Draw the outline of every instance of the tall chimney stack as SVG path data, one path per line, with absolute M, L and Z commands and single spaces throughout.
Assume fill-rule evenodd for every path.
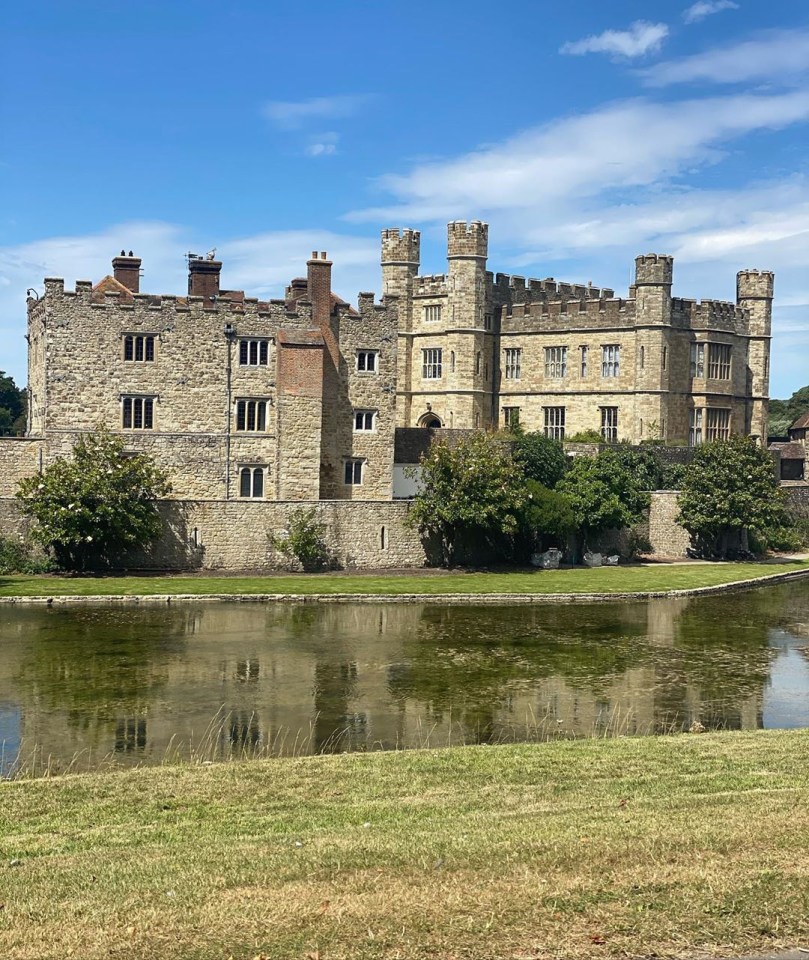
M 312 305 L 313 320 L 322 330 L 326 330 L 329 326 L 331 314 L 331 274 L 332 262 L 328 260 L 326 252 L 321 252 L 319 256 L 317 252 L 313 250 L 311 259 L 307 263 L 307 275 L 308 297 Z
M 216 260 L 199 258 L 190 256 L 188 262 L 189 271 L 188 284 L 188 295 L 204 297 L 207 301 L 218 296 L 220 292 L 220 277 L 222 262 Z
M 120 255 L 113 258 L 112 263 L 114 278 L 133 293 L 139 293 L 139 289 L 140 271 L 142 262 L 141 258 L 134 257 L 132 251 L 127 255 L 123 249 Z

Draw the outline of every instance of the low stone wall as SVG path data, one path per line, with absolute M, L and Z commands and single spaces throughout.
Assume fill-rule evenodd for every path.
M 34 475 L 39 471 L 44 450 L 44 441 L 40 439 L 16 437 L 2 437 L 0 441 L 0 497 L 11 497 L 15 494 L 18 482 L 23 478 Z
M 274 569 L 286 565 L 285 559 L 271 544 L 269 536 L 283 534 L 293 510 L 313 508 L 319 521 L 324 525 L 324 539 L 338 566 L 349 569 L 422 567 L 433 561 L 417 533 L 404 525 L 412 504 L 406 501 L 381 502 L 375 501 L 263 502 L 262 501 L 164 501 L 159 506 L 166 525 L 164 536 L 151 550 L 131 555 L 125 565 L 134 568 L 180 570 L 225 570 Z M 688 534 L 674 523 L 677 493 L 664 491 L 653 493 L 648 524 L 640 524 L 638 532 L 649 537 L 654 555 L 662 557 L 683 557 L 689 543 Z M 24 536 L 27 528 L 15 499 L 0 497 L 0 536 Z M 627 553 L 628 531 L 619 531 L 605 550 Z
M 787 499 L 789 509 L 796 517 L 805 518 L 809 518 L 809 482 L 793 483 L 782 485 L 782 489 Z

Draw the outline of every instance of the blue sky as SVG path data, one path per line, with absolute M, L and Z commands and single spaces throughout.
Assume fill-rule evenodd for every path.
M 634 255 L 651 250 L 675 255 L 675 294 L 733 300 L 737 269 L 759 266 L 777 271 L 771 393 L 782 398 L 809 381 L 809 5 L 803 0 L 708 0 L 675 2 L 502 0 L 497 5 L 477 0 L 392 3 L 381 0 L 205 0 L 127 4 L 28 1 L 5 9 L 0 63 L 0 367 L 25 383 L 25 291 L 48 275 L 97 280 L 109 271 L 109 259 L 123 247 L 144 258 L 143 290 L 156 293 L 185 291 L 185 252 L 216 249 L 224 262 L 223 285 L 277 297 L 314 248 L 327 250 L 335 262 L 335 290 L 352 301 L 359 290 L 380 290 L 378 232 L 389 225 L 422 229 L 422 271 L 443 272 L 447 220 L 474 217 L 489 221 L 491 269 L 612 286 L 625 295 Z

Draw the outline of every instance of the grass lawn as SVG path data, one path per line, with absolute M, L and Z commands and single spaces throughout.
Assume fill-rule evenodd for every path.
M 206 577 L 184 576 L 146 576 L 72 577 L 9 575 L 0 576 L 0 596 L 69 596 L 183 594 L 296 594 L 301 595 L 346 594 L 392 595 L 411 594 L 468 594 L 515 593 L 527 594 L 656 592 L 717 585 L 791 571 L 809 570 L 809 560 L 789 560 L 778 564 L 740 563 L 649 565 L 591 569 L 583 568 L 549 571 L 481 573 L 403 573 L 383 575 L 363 574 L 331 574 Z
M 711 734 L 358 755 L 147 769 L 0 784 L 0 955 L 9 960 L 156 958 L 207 960 L 382 958 L 404 960 L 476 958 L 725 956 L 807 943 L 809 927 L 809 731 Z

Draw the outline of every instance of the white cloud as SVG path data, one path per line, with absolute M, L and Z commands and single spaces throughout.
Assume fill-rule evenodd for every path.
M 315 157 L 334 155 L 337 151 L 337 144 L 339 140 L 339 134 L 332 131 L 313 136 L 309 144 L 304 151 L 308 156 Z
M 634 58 L 658 51 L 670 31 L 666 24 L 638 20 L 631 24 L 629 29 L 624 31 L 608 30 L 600 34 L 587 37 L 581 40 L 565 43 L 560 49 L 560 54 L 583 55 L 590 53 L 602 53 L 621 58 Z
M 299 128 L 309 121 L 315 120 L 347 118 L 355 114 L 373 98 L 368 94 L 357 94 L 355 95 L 340 95 L 313 98 L 300 101 L 271 101 L 263 105 L 262 112 L 265 117 L 279 127 L 286 129 Z
M 178 225 L 161 222 L 125 222 L 90 235 L 54 237 L 0 249 L 0 341 L 3 345 L 0 367 L 12 375 L 20 386 L 26 383 L 26 290 L 32 287 L 41 293 L 45 276 L 65 277 L 67 289 L 72 289 L 76 278 L 97 281 L 112 271 L 110 259 L 124 247 L 143 259 L 142 291 L 183 295 L 187 288 L 186 251 L 206 251 L 216 243 L 218 256 L 223 260 L 222 283 L 225 289 L 244 289 L 250 296 L 281 297 L 290 278 L 306 274 L 306 261 L 314 249 L 327 251 L 334 262 L 333 289 L 347 300 L 355 301 L 358 290 L 380 290 L 379 245 L 377 237 L 353 236 L 319 229 L 270 232 L 237 238 L 201 237 Z
M 677 60 L 662 62 L 645 70 L 642 75 L 648 85 L 658 87 L 685 82 L 710 82 L 724 84 L 779 78 L 799 77 L 809 71 L 809 30 L 772 31 L 761 37 Z
M 687 25 L 698 22 L 712 15 L 722 12 L 726 10 L 739 9 L 739 5 L 731 0 L 699 0 L 683 12 L 683 19 Z
M 354 220 L 434 220 L 505 209 L 543 218 L 570 197 L 584 197 L 651 184 L 677 175 L 691 166 L 717 160 L 726 142 L 753 131 L 779 128 L 809 120 L 809 90 L 770 95 L 741 95 L 665 103 L 635 100 L 612 103 L 590 113 L 574 116 L 523 132 L 502 143 L 486 147 L 454 159 L 417 165 L 408 174 L 383 176 L 377 184 L 399 201 L 396 205 L 355 212 L 347 216 Z

